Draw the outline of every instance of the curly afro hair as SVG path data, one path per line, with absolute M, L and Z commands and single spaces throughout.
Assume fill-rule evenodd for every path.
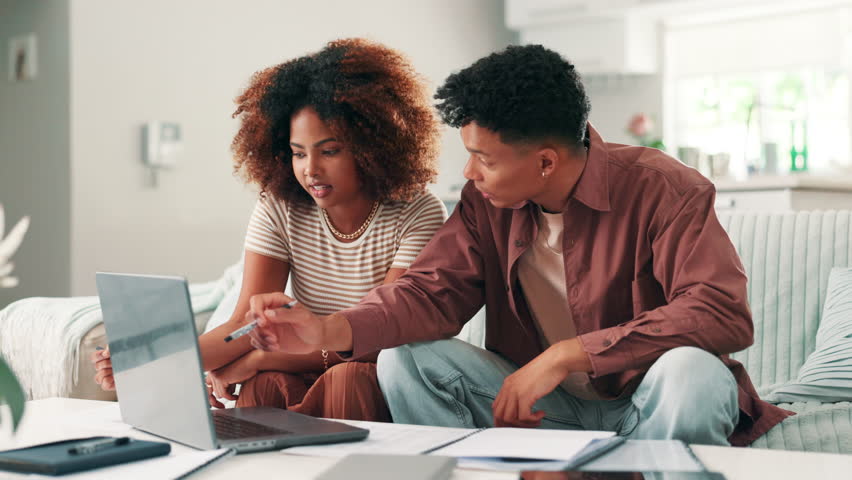
M 381 201 L 404 201 L 423 191 L 427 183 L 435 180 L 439 137 L 439 124 L 432 110 L 424 84 L 403 55 L 385 46 L 362 39 L 342 39 L 328 43 L 322 50 L 255 73 L 248 87 L 236 100 L 237 108 L 232 117 L 240 117 L 241 125 L 232 143 L 235 160 L 235 172 L 242 174 L 246 181 L 260 185 L 261 193 L 292 201 L 312 202 L 311 198 L 298 183 L 292 168 L 292 152 L 290 144 L 290 118 L 303 107 L 312 106 L 340 141 L 345 143 L 354 155 L 359 179 L 369 194 Z
M 572 64 L 555 52 L 540 45 L 510 46 L 502 51 L 480 59 L 471 66 L 449 76 L 444 85 L 438 89 L 435 98 L 440 101 L 436 106 L 444 122 L 453 127 L 461 127 L 472 121 L 499 134 L 502 141 L 507 143 L 556 139 L 576 149 L 583 146 L 590 104 L 579 75 Z

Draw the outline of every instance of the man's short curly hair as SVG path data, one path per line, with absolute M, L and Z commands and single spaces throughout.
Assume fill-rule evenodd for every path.
M 572 64 L 555 52 L 540 45 L 512 46 L 483 58 L 466 68 L 449 76 L 444 85 L 437 90 L 438 110 L 446 124 L 459 128 L 474 120 L 478 125 L 499 133 L 502 141 L 509 143 L 555 138 L 576 149 L 583 145 L 590 104 L 579 75 Z
M 290 145 L 290 118 L 305 106 L 313 107 L 339 140 L 353 153 L 359 178 L 369 194 L 382 201 L 408 200 L 425 189 L 426 184 L 435 179 L 439 136 L 439 124 L 431 107 L 424 83 L 403 55 L 385 46 L 362 39 L 343 39 L 328 43 L 322 50 L 255 73 L 248 87 L 236 100 L 237 108 L 232 117 L 240 117 L 241 125 L 232 143 L 236 170 L 248 181 L 259 185 L 262 193 L 272 193 L 276 198 L 308 202 L 312 199 L 298 183 L 292 168 L 292 151 Z

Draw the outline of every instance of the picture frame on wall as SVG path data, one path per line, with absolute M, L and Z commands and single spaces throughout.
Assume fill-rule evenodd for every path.
M 12 37 L 9 41 L 8 78 L 10 82 L 22 82 L 35 79 L 37 75 L 37 43 L 35 34 L 28 34 Z

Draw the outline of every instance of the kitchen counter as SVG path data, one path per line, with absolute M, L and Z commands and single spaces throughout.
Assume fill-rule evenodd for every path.
M 718 179 L 714 180 L 718 192 L 752 191 L 771 190 L 800 190 L 846 192 L 852 192 L 852 176 L 840 176 L 834 177 L 803 174 L 792 174 L 788 175 L 764 176 L 754 176 L 742 181 L 738 181 L 731 179 Z
M 773 176 L 755 176 L 743 181 L 737 181 L 730 179 L 714 179 L 717 191 L 716 210 L 733 209 L 741 209 L 771 211 L 822 210 L 852 209 L 852 177 L 845 175 L 835 177 L 800 174 Z

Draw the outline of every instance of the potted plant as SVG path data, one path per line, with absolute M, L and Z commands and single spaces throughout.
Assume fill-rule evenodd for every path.
M 639 145 L 663 150 L 667 149 L 661 138 L 657 137 L 652 137 L 651 133 L 654 128 L 654 123 L 650 117 L 643 113 L 636 113 L 630 120 L 627 127 L 627 131 L 636 141 Z
M 14 267 L 10 259 L 20 245 L 29 226 L 30 220 L 28 216 L 23 217 L 10 231 L 8 235 L 5 235 L 5 214 L 2 204 L 0 204 L 0 288 L 12 288 L 18 285 L 18 278 L 10 276 Z
M 9 261 L 22 241 L 29 225 L 29 217 L 22 218 L 9 233 L 5 236 L 5 216 L 2 204 L 0 204 L 0 288 L 11 288 L 18 285 L 18 278 L 11 276 L 14 265 Z M 0 354 L 0 406 L 7 404 L 11 412 L 12 431 L 15 431 L 22 416 L 26 399 L 23 391 L 17 379 L 9 366 Z M 2 415 L 0 415 L 0 421 L 2 421 Z
M 26 399 L 23 391 L 14 374 L 5 362 L 1 355 L 0 358 L 0 406 L 7 404 L 11 412 L 12 431 L 15 431 L 23 414 L 25 402 Z M 3 415 L 0 415 L 0 421 L 3 421 Z

